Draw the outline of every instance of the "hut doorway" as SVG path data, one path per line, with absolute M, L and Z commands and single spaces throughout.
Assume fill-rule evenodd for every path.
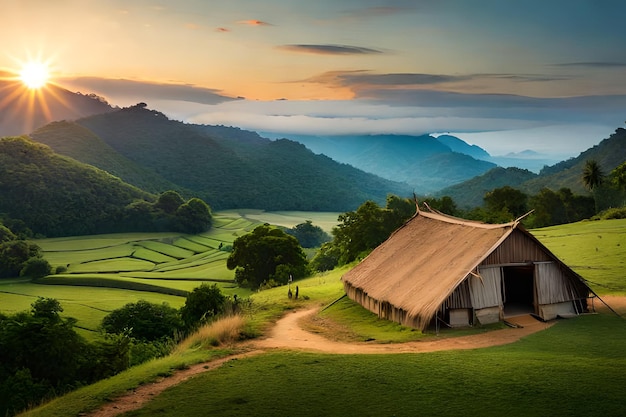
M 504 317 L 509 317 L 527 314 L 535 313 L 534 278 L 534 265 L 522 265 L 520 266 L 508 266 L 502 268 L 503 279 L 504 313 Z

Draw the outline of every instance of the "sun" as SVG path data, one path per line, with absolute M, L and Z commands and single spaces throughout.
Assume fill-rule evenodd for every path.
M 34 61 L 32 61 L 25 64 L 24 65 L 19 74 L 19 78 L 24 84 L 24 85 L 30 89 L 38 89 L 44 87 L 47 83 L 50 76 L 50 72 L 48 67 L 45 63 Z

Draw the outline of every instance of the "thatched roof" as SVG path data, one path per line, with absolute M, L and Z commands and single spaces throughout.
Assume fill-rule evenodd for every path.
M 359 289 L 368 296 L 381 302 L 386 302 L 406 312 L 408 316 L 418 318 L 419 327 L 424 327 L 435 314 L 439 307 L 451 293 L 500 243 L 506 239 L 517 226 L 516 222 L 494 225 L 474 222 L 428 212 L 419 212 L 360 263 L 342 277 L 345 286 Z

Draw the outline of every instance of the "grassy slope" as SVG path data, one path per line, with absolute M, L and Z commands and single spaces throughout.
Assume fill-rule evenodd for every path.
M 626 327 L 621 319 L 610 316 L 589 316 L 561 323 L 546 331 L 533 335 L 513 345 L 469 351 L 453 351 L 412 355 L 331 355 L 291 352 L 275 352 L 234 362 L 165 391 L 141 410 L 125 414 L 129 416 L 209 416 L 214 415 L 229 416 L 253 415 L 258 416 L 344 416 L 348 415 L 369 416 L 389 415 L 402 416 L 503 416 L 519 416 L 620 415 L 623 411 L 623 387 L 626 382 L 626 354 L 622 348 L 626 340 Z
M 598 221 L 587 221 L 533 230 L 532 233 L 558 257 L 587 280 L 595 291 L 599 294 L 617 294 L 626 295 L 626 219 Z
M 606 313 L 561 322 L 549 329 L 512 345 L 475 351 L 447 352 L 416 355 L 339 356 L 280 352 L 235 362 L 165 392 L 136 415 L 347 415 L 373 415 L 384 414 L 407 415 L 551 415 L 594 414 L 619 415 L 622 403 L 626 354 L 622 348 L 626 342 L 626 327 L 623 320 Z M 580 245 L 594 235 L 599 248 L 588 253 L 586 268 L 577 269 L 587 279 L 590 271 L 603 270 L 598 283 L 605 286 L 604 278 L 622 276 L 614 284 L 616 289 L 625 289 L 622 245 L 624 221 L 587 222 L 533 231 L 558 257 L 580 256 Z M 344 294 L 339 278 L 345 269 L 299 282 L 301 299 L 287 300 L 284 287 L 253 294 L 253 307 L 249 312 L 247 334 L 260 334 L 286 310 L 305 305 L 326 305 Z M 144 367 L 113 377 L 109 382 L 84 388 L 27 414 L 33 416 L 74 415 L 96 405 L 95 399 L 108 398 L 130 386 L 122 381 L 149 380 Z M 364 326 L 381 341 L 393 334 L 402 335 L 403 329 L 384 330 L 366 311 L 349 312 L 356 321 L 371 321 Z M 149 365 L 161 371 L 177 367 L 177 359 L 168 358 Z M 205 360 L 213 351 L 194 351 L 194 361 Z M 326 311 L 341 315 L 341 302 Z M 605 257 L 611 248 L 617 248 L 617 254 Z M 596 286 L 597 291 L 603 294 L 604 286 Z M 606 238 L 618 235 L 618 241 Z

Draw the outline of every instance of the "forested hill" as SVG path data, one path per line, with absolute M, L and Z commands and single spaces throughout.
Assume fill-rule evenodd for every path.
M 582 180 L 582 175 L 585 163 L 589 160 L 594 160 L 598 162 L 604 174 L 608 174 L 615 168 L 626 160 L 626 129 L 618 128 L 610 137 L 603 140 L 598 144 L 583 152 L 578 156 L 548 167 L 544 167 L 538 175 L 526 170 L 521 170 L 517 168 L 495 168 L 482 175 L 471 179 L 460 184 L 443 189 L 436 193 L 437 196 L 449 195 L 460 207 L 474 207 L 482 205 L 485 192 L 507 185 L 532 195 L 537 193 L 543 188 L 548 188 L 555 192 L 562 188 L 568 188 L 576 194 L 586 195 L 590 192 L 585 189 Z
M 626 160 L 626 129 L 622 128 L 617 128 L 613 134 L 596 145 L 583 152 L 576 157 L 545 168 L 541 170 L 538 177 L 528 181 L 521 185 L 521 189 L 526 192 L 535 193 L 544 187 L 556 190 L 564 187 L 569 188 L 575 193 L 584 194 L 588 192 L 585 188 L 582 179 L 582 174 L 586 161 L 591 160 L 597 161 L 601 168 L 604 174 L 608 173 Z
M 47 236 L 63 236 L 110 232 L 117 230 L 125 207 L 135 200 L 150 199 L 155 197 L 139 189 L 124 183 L 120 179 L 93 167 L 54 153 L 49 147 L 32 141 L 26 137 L 5 137 L 0 140 L 0 213 L 12 222 L 19 221 L 11 228 L 18 233 L 21 226 L 27 227 L 35 233 Z
M 167 189 L 186 190 L 203 199 L 214 209 L 245 207 L 272 210 L 346 211 L 355 209 L 367 199 L 383 203 L 389 193 L 407 197 L 413 191 L 405 184 L 384 179 L 313 153 L 301 144 L 287 140 L 271 141 L 253 133 L 234 128 L 193 125 L 171 120 L 160 112 L 147 109 L 144 103 L 135 106 L 77 120 L 76 124 L 90 132 L 62 124 L 52 124 L 36 132 L 34 136 L 38 141 L 48 144 L 57 151 L 72 156 L 80 161 L 92 163 L 109 172 L 114 172 L 127 182 L 149 190 L 162 191 L 160 181 L 176 185 Z M 92 134 L 106 144 L 108 158 L 102 158 L 103 143 L 90 147 L 81 146 L 81 140 L 69 138 L 74 134 L 84 139 Z M 121 161 L 131 162 L 137 166 L 135 173 L 128 169 L 124 172 L 120 168 Z M 112 158 L 110 149 L 120 155 Z M 140 171 L 151 173 L 146 178 Z M 91 137 L 92 144 L 99 141 Z
M 445 187 L 465 181 L 494 168 L 497 164 L 479 158 L 489 158 L 487 152 L 476 146 L 471 146 L 459 139 L 451 136 L 443 135 L 441 139 L 428 135 L 415 136 L 411 135 L 378 135 L 311 136 L 303 135 L 287 135 L 286 137 L 302 143 L 314 152 L 326 155 L 337 161 L 343 162 L 385 178 L 405 182 L 417 193 L 432 193 Z

